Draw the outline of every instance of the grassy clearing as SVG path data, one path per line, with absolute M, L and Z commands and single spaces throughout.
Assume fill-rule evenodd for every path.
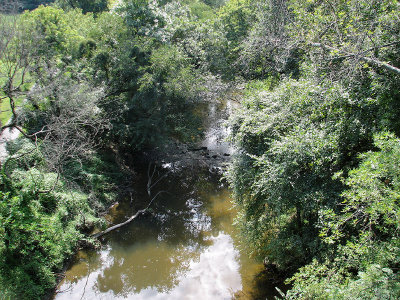
M 10 101 L 8 97 L 0 101 L 0 115 L 1 127 L 8 122 L 12 116 L 12 110 L 11 112 Z M 8 73 L 4 65 L 0 60 L 0 97 L 4 97 L 4 92 L 3 94 L 2 88 L 7 81 L 7 76 L 3 75 Z M 31 77 L 28 72 L 25 76 L 24 84 L 21 87 L 21 91 L 24 92 L 29 91 L 33 84 L 29 81 L 31 81 Z M 16 107 L 20 106 L 23 102 L 25 95 L 22 94 L 16 98 Z M 19 85 L 22 79 L 22 74 L 17 74 L 14 81 L 14 85 L 17 86 Z
M 10 119 L 12 114 L 11 113 L 10 105 L 9 102 L 9 98 L 5 99 L 0 103 L 0 121 L 2 126 L 7 123 L 9 119 Z
M 11 107 L 10 106 L 10 102 L 9 98 L 4 98 L 0 103 L 0 115 L 1 127 L 5 124 L 11 119 L 12 115 Z M 25 95 L 20 95 L 20 96 L 16 98 L 16 104 L 15 102 L 16 107 L 20 106 L 23 102 Z M 27 91 L 31 88 L 32 84 L 30 83 L 25 83 L 22 87 L 22 91 Z M 5 81 L 0 76 L 0 97 L 4 97 L 4 93 L 2 93 L 1 88 L 3 86 Z M 26 76 L 27 79 L 30 76 Z M 0 65 L 1 67 L 1 63 L 0 61 Z
M 1 124 L 2 126 L 6 124 L 11 118 L 12 117 L 12 113 L 10 105 L 10 102 L 8 98 L 5 98 L 0 104 L 0 118 Z M 24 99 L 24 96 L 20 96 L 22 97 L 17 98 L 16 103 L 16 107 L 20 106 L 22 103 Z

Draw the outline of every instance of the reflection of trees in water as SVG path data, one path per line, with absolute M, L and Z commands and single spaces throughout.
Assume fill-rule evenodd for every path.
M 130 224 L 107 236 L 107 245 L 103 250 L 88 257 L 81 257 L 85 267 L 80 269 L 81 276 L 74 291 L 79 296 L 87 278 L 87 264 L 89 260 L 91 273 L 85 295 L 96 297 L 101 293 L 110 297 L 119 298 L 150 297 L 172 297 L 191 289 L 207 289 L 211 292 L 223 293 L 224 286 L 238 288 L 242 285 L 248 294 L 254 285 L 247 282 L 257 272 L 248 260 L 238 259 L 237 242 L 234 237 L 230 204 L 226 201 L 230 194 L 222 185 L 217 175 L 197 170 L 185 172 L 172 173 L 153 189 L 154 194 L 161 190 L 168 190 L 154 204 L 152 213 L 140 217 Z M 145 188 L 147 179 L 145 174 L 142 179 L 138 178 L 135 188 L 135 207 L 131 207 L 128 199 L 127 203 L 122 203 L 114 212 L 117 216 L 116 223 L 123 221 L 121 210 L 127 217 L 146 206 L 148 197 Z M 215 287 L 217 278 L 222 282 L 220 287 Z M 163 175 L 166 170 L 160 170 L 159 176 Z M 138 199 L 146 199 L 140 204 Z
M 217 152 L 221 154 L 226 153 L 232 153 L 232 147 L 230 143 L 225 140 L 229 134 L 229 129 L 225 124 L 230 116 L 235 105 L 233 100 L 232 91 L 226 97 L 222 98 L 217 101 L 210 102 L 205 109 L 207 112 L 207 116 L 203 118 L 204 120 L 205 133 L 205 137 L 201 143 L 202 146 L 205 146 L 209 149 Z
M 113 263 L 109 266 L 105 268 L 97 278 L 97 287 L 100 292 L 107 292 L 111 290 L 116 294 L 121 295 L 127 295 L 131 293 L 138 293 L 142 290 L 150 287 L 155 289 L 159 292 L 166 292 L 173 288 L 178 283 L 177 278 L 182 274 L 188 270 L 190 260 L 196 259 L 197 253 L 184 248 L 174 248 L 162 242 L 157 244 L 153 241 L 129 251 L 129 254 L 116 250 L 111 251 L 110 254 L 114 259 Z
M 178 284 L 178 277 L 188 270 L 190 261 L 198 261 L 200 253 L 212 242 L 208 239 L 211 229 L 211 218 L 204 213 L 203 200 L 200 196 L 217 190 L 217 178 L 212 178 L 210 174 L 201 172 L 188 174 L 184 172 L 178 175 L 166 177 L 160 185 L 154 189 L 153 194 L 161 190 L 168 190 L 154 204 L 153 213 L 142 217 L 126 227 L 121 229 L 110 236 L 108 242 L 111 249 L 106 257 L 107 262 L 102 263 L 107 266 L 99 273 L 97 280 L 97 289 L 102 293 L 110 291 L 121 296 L 131 293 L 138 293 L 142 290 L 150 287 L 155 289 L 159 292 L 167 292 Z M 100 255 L 98 259 L 97 267 L 102 265 Z M 136 197 L 145 197 L 145 193 L 141 194 L 137 193 Z M 139 190 L 140 186 L 134 189 Z

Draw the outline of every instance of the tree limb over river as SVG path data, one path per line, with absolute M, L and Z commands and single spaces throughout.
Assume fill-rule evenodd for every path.
M 123 222 L 110 227 L 110 228 L 107 229 L 98 233 L 92 235 L 93 238 L 99 238 L 108 233 L 115 230 L 120 228 L 130 223 L 138 217 L 138 216 L 143 214 L 147 212 L 153 202 L 161 193 L 166 192 L 164 191 L 160 191 L 153 197 L 147 207 L 138 211 L 131 217 L 127 220 Z
M 146 208 L 137 211 L 135 214 L 125 221 L 121 223 L 115 225 L 103 231 L 96 233 L 91 236 L 94 238 L 99 238 L 108 233 L 115 230 L 120 228 L 130 223 L 134 220 L 139 216 L 147 212 L 150 207 L 152 204 L 160 194 L 165 193 L 167 192 L 165 191 L 159 191 L 150 201 Z M 170 171 L 167 172 L 163 175 L 154 183 L 152 183 L 152 181 L 156 171 L 156 165 L 154 165 L 153 172 L 150 174 L 151 165 L 153 164 L 149 163 L 147 175 L 148 177 L 147 186 L 146 184 L 147 189 L 147 193 L 151 198 L 151 189 L 158 183 L 163 179 L 166 177 L 169 172 Z

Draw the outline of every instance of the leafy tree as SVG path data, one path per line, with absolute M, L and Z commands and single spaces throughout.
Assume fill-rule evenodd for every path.
M 22 21 L 31 27 L 30 34 L 38 36 L 43 39 L 37 46 L 37 55 L 50 57 L 57 54 L 65 53 L 68 48 L 68 37 L 70 26 L 65 19 L 63 10 L 52 7 L 47 7 L 41 6 L 41 7 L 24 15 Z
M 142 75 L 138 82 L 140 86 L 134 96 L 128 100 L 130 107 L 124 114 L 124 122 L 127 126 L 122 127 L 119 133 L 130 146 L 138 147 L 149 146 L 153 144 L 157 144 L 163 139 L 172 135 L 183 140 L 191 140 L 193 135 L 198 135 L 197 129 L 200 125 L 198 120 L 191 114 L 191 105 L 198 94 L 196 72 L 191 66 L 188 58 L 180 52 L 177 48 L 169 46 L 163 46 L 153 51 L 150 57 L 150 65 L 146 68 L 146 72 Z M 118 126 L 121 126 L 122 121 Z
M 246 77 L 264 78 L 268 76 L 278 76 L 283 73 L 290 74 L 298 76 L 299 70 L 300 55 L 301 51 L 295 47 L 289 46 L 291 38 L 287 26 L 294 22 L 293 13 L 288 9 L 289 2 L 285 0 L 270 0 L 268 1 L 255 1 L 255 23 L 249 32 L 248 37 L 242 43 L 238 61 L 241 71 Z
M 15 15 L 18 9 L 18 3 L 10 1 L 6 1 L 0 5 L 0 104 L 4 101 L 9 101 L 12 113 L 15 114 L 16 102 L 21 95 L 24 88 L 27 70 L 31 60 L 30 53 L 32 46 L 32 40 L 26 40 L 22 39 L 24 27 L 19 21 L 17 16 Z M 9 126 L 5 124 L 1 124 L 1 133 L 5 128 L 13 126 L 15 124 L 9 124 Z
M 239 211 L 237 221 L 257 253 L 282 269 L 291 271 L 311 261 L 294 276 L 294 287 L 286 297 L 296 299 L 324 298 L 328 299 L 379 298 L 398 298 L 398 290 L 396 269 L 398 252 L 397 229 L 392 223 L 396 216 L 395 193 L 374 185 L 385 181 L 386 177 L 378 171 L 394 174 L 389 157 L 394 153 L 395 136 L 378 137 L 374 146 L 372 136 L 383 130 L 391 130 L 399 134 L 398 111 L 399 69 L 398 52 L 398 18 L 399 4 L 395 1 L 292 1 L 257 2 L 256 22 L 240 46 L 238 62 L 244 75 L 258 78 L 269 77 L 267 83 L 254 82 L 248 85 L 241 108 L 231 119 L 232 138 L 239 151 L 226 175 L 231 184 Z M 381 149 L 375 156 L 369 154 L 360 158 L 359 153 Z M 379 198 L 377 206 L 371 203 L 372 194 Z M 299 80 L 289 80 L 283 77 L 282 72 Z M 344 184 L 350 185 L 349 191 L 343 192 Z M 368 160 L 376 169 L 368 167 Z M 375 174 L 381 180 L 375 181 Z M 365 283 L 366 290 L 360 288 Z
M 342 108 L 348 100 L 344 91 L 337 87 L 328 90 L 314 85 L 308 81 L 297 81 L 286 80 L 269 92 L 270 84 L 256 86 L 249 91 L 249 99 L 243 104 L 243 110 L 235 115 L 231 122 L 233 140 L 240 150 L 228 173 L 228 178 L 233 189 L 235 200 L 240 210 L 238 223 L 242 224 L 247 236 L 252 240 L 258 253 L 285 268 L 292 266 L 313 256 L 318 250 L 318 240 L 315 227 L 318 217 L 318 212 L 321 207 L 334 203 L 341 184 L 331 179 L 332 171 L 341 164 L 340 140 L 346 121 L 337 126 L 347 112 Z
M 368 152 L 362 155 L 362 162 L 358 168 L 351 171 L 345 182 L 348 189 L 342 193 L 343 199 L 340 213 L 335 213 L 331 210 L 325 211 L 323 220 L 324 224 L 321 231 L 321 235 L 326 243 L 333 245 L 337 244 L 337 251 L 327 256 L 324 262 L 315 262 L 303 268 L 293 277 L 294 287 L 287 295 L 287 299 L 306 299 L 315 298 L 338 299 L 394 299 L 399 297 L 400 293 L 399 275 L 395 268 L 399 263 L 400 244 L 398 235 L 400 207 L 398 201 L 400 189 L 399 181 L 400 175 L 398 168 L 400 153 L 400 140 L 392 134 L 383 133 L 375 137 L 375 144 L 379 151 L 375 152 Z
M 250 1 L 244 0 L 230 0 L 223 6 L 219 9 L 218 14 L 219 17 L 226 28 L 227 38 L 234 44 L 233 49 L 237 46 L 240 41 L 245 38 L 247 34 L 250 27 L 250 21 L 252 16 L 252 12 L 250 8 Z
M 31 299 L 43 296 L 46 291 L 54 286 L 55 282 L 54 273 L 62 267 L 65 257 L 71 255 L 79 240 L 83 239 L 81 231 L 91 226 L 97 221 L 94 217 L 94 211 L 89 207 L 87 196 L 78 190 L 69 189 L 63 180 L 58 180 L 59 175 L 41 170 L 44 160 L 34 144 L 21 140 L 14 144 L 14 148 L 9 148 L 10 156 L 2 169 L 0 199 L 0 280 L 2 284 L 0 291 L 4 290 L 14 298 L 25 299 Z
M 335 172 L 341 170 L 345 173 L 358 162 L 357 153 L 372 147 L 371 143 L 375 122 L 374 113 L 379 112 L 379 107 L 373 102 L 368 105 L 359 105 L 343 87 L 331 83 L 327 86 L 321 86 L 309 80 L 284 80 L 277 86 L 272 88 L 271 82 L 249 85 L 247 92 L 248 98 L 242 103 L 243 109 L 236 113 L 231 120 L 232 138 L 239 151 L 227 175 L 233 189 L 235 200 L 240 210 L 238 222 L 242 226 L 246 236 L 251 239 L 257 253 L 284 268 L 293 267 L 318 255 L 322 250 L 318 234 L 318 226 L 320 210 L 327 206 L 336 211 L 342 186 L 338 180 L 332 178 Z
M 229 45 L 227 49 L 227 54 L 228 64 L 231 68 L 237 60 L 239 53 L 239 47 L 242 41 L 246 38 L 251 25 L 252 20 L 254 16 L 254 12 L 251 8 L 251 1 L 245 0 L 229 0 L 225 4 L 219 8 L 218 15 L 220 21 L 224 29 L 226 39 L 229 41 Z
M 164 17 L 158 13 L 159 1 L 139 0 L 124 0 L 124 6 L 119 9 L 126 13 L 125 19 L 129 28 L 130 27 L 133 31 L 134 29 L 134 33 L 142 36 L 150 36 L 155 37 L 159 35 L 161 30 L 165 24 Z
M 380 69 L 383 71 L 399 75 L 400 71 L 397 67 L 400 62 L 390 54 L 393 50 L 398 51 L 399 41 L 399 21 L 397 17 L 400 7 L 397 1 L 388 0 L 386 1 L 305 1 L 291 1 L 290 6 L 296 16 L 296 22 L 291 24 L 292 36 L 307 49 L 310 56 L 321 66 L 334 71 L 338 77 L 343 74 L 331 67 L 338 62 L 341 70 L 348 74 L 362 68 Z

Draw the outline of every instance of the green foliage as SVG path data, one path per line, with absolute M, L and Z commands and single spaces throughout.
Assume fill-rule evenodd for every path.
M 58 179 L 58 174 L 44 172 L 32 166 L 41 164 L 41 159 L 32 144 L 15 144 L 13 156 L 23 156 L 23 161 L 13 161 L 13 157 L 9 158 L 7 169 L 3 169 L 8 175 L 3 173 L 1 178 L 0 223 L 0 281 L 13 298 L 26 299 L 32 299 L 40 297 L 55 284 L 55 272 L 62 268 L 64 259 L 72 254 L 79 240 L 85 238 L 80 231 L 91 227 L 97 221 L 94 217 L 94 213 L 88 204 L 88 196 L 77 190 L 73 190 L 67 187 L 63 181 Z
M 210 6 L 203 2 L 199 1 L 187 1 L 189 2 L 188 5 L 192 14 L 201 20 L 211 19 L 215 18 L 215 13 L 213 9 Z
M 398 41 L 400 24 L 398 17 L 400 6 L 398 2 L 390 0 L 384 1 L 340 1 L 330 2 L 308 1 L 294 1 L 289 5 L 294 15 L 294 20 L 288 25 L 287 29 L 291 36 L 288 42 L 294 45 L 304 53 L 303 59 L 305 68 L 303 72 L 314 73 L 319 80 L 326 78 L 339 82 L 348 87 L 360 98 L 377 100 L 387 112 L 390 121 L 385 123 L 398 134 L 398 123 L 389 111 L 396 108 L 398 103 L 399 75 L 384 67 L 384 62 L 398 68 L 400 64 L 398 53 L 400 48 Z M 360 52 L 363 55 L 355 55 Z
M 345 199 L 343 205 L 345 206 L 335 224 L 338 228 L 351 225 L 353 230 L 361 232 L 366 231 L 370 238 L 392 235 L 392 232 L 397 232 L 399 225 L 397 221 L 400 212 L 398 200 L 400 196 L 400 183 L 399 172 L 397 166 L 400 157 L 398 141 L 393 134 L 384 133 L 375 137 L 375 145 L 381 152 L 369 152 L 360 156 L 363 161 L 358 168 L 349 172 L 349 176 L 345 182 L 349 189 L 342 194 Z M 330 238 L 334 240 L 340 234 L 339 230 Z M 330 215 L 330 218 L 335 218 L 335 216 Z M 324 230 L 324 234 L 329 235 Z
M 163 16 L 157 12 L 158 4 L 157 0 L 153 2 L 148 0 L 126 0 L 125 5 L 122 9 L 126 15 L 125 19 L 129 28 L 134 29 L 134 33 L 139 35 L 146 36 L 156 36 L 159 34 L 159 30 L 165 25 L 165 21 Z
M 233 140 L 240 150 L 228 173 L 228 178 L 232 186 L 236 201 L 241 211 L 240 220 L 248 237 L 255 243 L 258 253 L 269 258 L 284 268 L 312 257 L 318 249 L 318 237 L 314 234 L 319 209 L 335 201 L 340 186 L 340 182 L 331 179 L 334 171 L 341 164 L 340 143 L 343 127 L 348 125 L 345 119 L 346 111 L 342 108 L 349 100 L 345 92 L 338 87 L 327 89 L 315 85 L 309 81 L 285 80 L 271 92 L 269 82 L 264 86 L 252 86 L 249 92 L 251 96 L 243 104 L 243 110 L 235 115 L 231 122 Z
M 41 7 L 31 12 L 24 14 L 21 21 L 30 26 L 31 30 L 31 34 L 40 36 L 43 40 L 38 51 L 38 55 L 45 55 L 49 53 L 63 53 L 67 48 L 67 44 L 68 40 L 67 35 L 70 27 L 64 17 L 64 12 L 60 9 L 41 6 Z
M 237 222 L 241 227 L 257 253 L 283 269 L 293 270 L 314 258 L 323 261 L 326 255 L 334 255 L 335 245 L 321 242 L 328 239 L 349 240 L 356 245 L 364 243 L 347 237 L 346 232 L 359 230 L 342 224 L 335 216 L 339 213 L 344 181 L 340 182 L 340 176 L 353 178 L 350 170 L 358 165 L 360 158 L 357 154 L 374 148 L 372 138 L 375 133 L 389 129 L 398 133 L 398 76 L 383 69 L 381 64 L 360 65 L 354 53 L 360 53 L 359 44 L 365 50 L 362 55 L 375 60 L 388 61 L 394 66 L 398 66 L 397 54 L 398 20 L 398 3 L 394 1 L 359 2 L 279 1 L 255 1 L 251 7 L 256 21 L 253 27 L 247 28 L 237 59 L 243 74 L 248 77 L 270 77 L 265 84 L 258 82 L 249 85 L 241 104 L 242 108 L 231 118 L 232 140 L 239 150 L 226 176 L 231 184 L 239 211 Z M 393 229 L 384 219 L 392 217 L 389 211 L 392 207 L 389 203 L 386 210 L 374 215 L 375 221 L 373 226 L 385 228 L 387 236 L 393 236 Z M 329 221 L 336 237 L 321 229 L 322 220 Z M 369 221 L 371 217 L 365 211 L 350 212 L 343 220 L 354 214 L 363 214 Z M 361 186 L 372 173 L 368 170 L 356 185 Z M 295 80 L 284 79 L 283 73 L 299 79 Z M 275 87 L 271 77 L 281 82 Z M 356 220 L 359 227 L 367 221 Z M 362 272 L 376 272 L 365 267 Z M 366 33 L 369 37 L 367 43 L 363 43 Z M 345 228 L 346 233 L 339 230 L 341 226 Z M 365 203 L 358 203 L 361 208 Z
M 30 50 L 32 58 L 36 65 L 29 68 L 37 74 L 44 73 L 43 69 L 50 68 L 56 65 L 60 67 L 73 57 L 80 55 L 80 43 L 84 43 L 84 36 L 81 35 L 87 31 L 86 27 L 90 28 L 89 23 L 94 17 L 90 15 L 84 16 L 80 10 L 71 11 L 67 13 L 58 8 L 49 6 L 41 6 L 33 11 L 24 13 L 21 18 L 21 22 L 30 30 L 25 30 L 23 38 L 34 42 Z
M 376 51 L 373 55 L 378 59 L 387 55 L 392 49 L 381 46 L 395 40 L 399 32 L 397 15 L 399 10 L 399 3 L 393 0 L 375 1 L 335 1 L 335 3 L 314 1 L 302 1 L 292 0 L 289 5 L 296 17 L 296 22 L 291 25 L 292 34 L 293 38 L 301 39 L 305 43 L 319 42 L 338 49 L 337 51 L 331 50 L 332 54 L 336 54 L 353 53 L 361 48 L 365 50 L 375 46 L 379 48 L 373 50 L 367 50 L 367 52 Z M 367 39 L 360 40 L 366 35 L 370 37 Z
M 227 178 L 230 182 L 239 211 L 239 216 L 237 220 L 259 255 L 264 256 L 284 269 L 295 267 L 320 254 L 326 246 L 322 245 L 318 233 L 321 211 L 336 211 L 343 185 L 334 174 L 341 169 L 346 175 L 349 168 L 358 162 L 357 153 L 372 146 L 370 142 L 375 122 L 373 111 L 378 109 L 375 103 L 359 103 L 352 98 L 348 92 L 339 85 L 321 86 L 309 80 L 282 80 L 278 86 L 274 87 L 271 81 L 250 84 L 246 92 L 247 99 L 242 102 L 242 109 L 235 114 L 231 121 L 232 134 L 231 138 L 239 150 L 228 172 Z
M 315 262 L 303 268 L 293 277 L 294 287 L 288 294 L 288 299 L 308 299 L 313 298 L 336 299 L 397 299 L 400 295 L 399 276 L 396 267 L 399 263 L 400 246 L 399 241 L 399 223 L 400 207 L 399 203 L 400 191 L 400 172 L 398 166 L 400 162 L 400 140 L 392 134 L 384 133 L 375 137 L 375 146 L 380 150 L 376 152 L 369 152 L 362 155 L 362 162 L 358 168 L 351 171 L 345 182 L 348 189 L 342 193 L 343 199 L 341 211 L 336 214 L 328 211 L 324 215 L 321 235 L 328 244 L 339 243 L 337 252 L 323 263 Z
M 343 270 L 336 268 L 331 265 L 321 265 L 316 262 L 301 269 L 299 273 L 294 276 L 292 280 L 296 280 L 294 286 L 285 297 L 285 299 L 398 299 L 400 291 L 400 286 L 398 282 L 398 276 L 389 268 L 385 268 L 378 264 L 372 264 L 367 267 L 365 271 L 360 271 L 356 276 L 352 276 L 348 273 L 343 274 Z
M 250 25 L 254 16 L 253 11 L 250 6 L 251 1 L 245 0 L 231 0 L 226 2 L 223 6 L 219 8 L 218 15 L 219 19 L 221 23 L 224 28 L 224 32 L 226 39 L 230 42 L 227 48 L 227 52 L 228 66 L 231 67 L 237 61 L 239 53 L 239 46 L 243 40 L 247 37 L 247 34 L 250 28 Z
M 228 40 L 234 44 L 233 47 L 237 46 L 238 44 L 246 35 L 250 26 L 250 21 L 252 16 L 250 6 L 250 1 L 246 0 L 230 0 L 223 6 L 219 10 L 218 15 L 226 28 Z
M 150 64 L 138 82 L 139 86 L 137 93 L 128 101 L 131 106 L 129 110 L 125 112 L 125 122 L 131 125 L 122 128 L 121 135 L 133 147 L 140 147 L 158 144 L 160 140 L 171 135 L 184 140 L 190 139 L 192 135 L 198 135 L 197 129 L 200 125 L 200 121 L 195 119 L 190 110 L 191 104 L 198 93 L 197 88 L 198 85 L 196 75 L 196 71 L 191 67 L 189 59 L 182 54 L 177 48 L 169 46 L 163 46 L 153 51 L 149 59 Z
M 288 1 L 282 0 L 270 0 L 266 1 L 255 1 L 254 5 L 254 21 L 247 37 L 240 46 L 240 51 L 237 64 L 240 66 L 241 73 L 247 78 L 264 78 L 270 76 L 278 76 L 283 73 L 293 76 L 298 77 L 299 73 L 299 62 L 301 61 L 302 51 L 296 47 L 290 46 L 291 40 L 287 27 L 293 22 L 293 16 L 288 7 Z

